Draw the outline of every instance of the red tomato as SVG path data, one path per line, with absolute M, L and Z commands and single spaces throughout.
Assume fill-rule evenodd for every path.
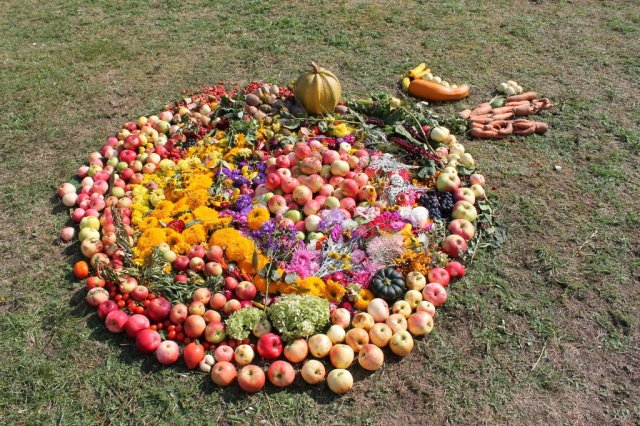
M 88 277 L 89 275 L 89 265 L 84 261 L 79 261 L 75 263 L 73 268 L 74 274 L 77 279 L 83 279 Z
M 121 300 L 117 302 L 118 307 L 120 308 L 124 308 L 126 305 L 126 303 L 122 300 Z
M 205 355 L 205 351 L 203 346 L 197 343 L 193 342 L 188 344 L 185 349 L 183 354 L 183 358 L 187 367 L 190 369 L 195 369 L 203 359 Z

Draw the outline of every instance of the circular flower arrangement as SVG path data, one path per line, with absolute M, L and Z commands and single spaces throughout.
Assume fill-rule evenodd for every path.
M 344 394 L 354 383 L 348 368 L 380 369 L 386 357 L 405 356 L 413 350 L 414 338 L 432 332 L 437 308 L 447 301 L 447 286 L 466 272 L 461 261 L 477 248 L 478 235 L 490 225 L 490 210 L 483 191 L 484 177 L 473 173 L 474 160 L 423 104 L 407 105 L 386 94 L 337 106 L 332 114 L 308 117 L 296 103 L 293 91 L 268 84 L 252 83 L 242 89 L 215 85 L 165 108 L 161 113 L 129 122 L 79 169 L 77 182 L 61 184 L 58 193 L 76 225 L 62 229 L 61 238 L 67 242 L 77 237 L 85 260 L 73 265 L 77 279 L 86 279 L 87 300 L 110 332 L 128 334 L 142 354 L 154 354 L 160 364 L 174 364 L 181 358 L 187 367 L 208 372 L 215 383 L 224 387 L 235 381 L 248 393 L 263 388 L 266 378 L 275 386 L 291 385 L 298 371 L 305 382 L 315 384 L 326 380 L 331 391 Z

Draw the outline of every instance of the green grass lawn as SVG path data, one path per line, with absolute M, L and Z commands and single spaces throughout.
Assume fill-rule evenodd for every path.
M 5 2 L 0 19 L 0 130 L 0 423 L 5 424 L 202 424 L 500 424 L 632 424 L 640 422 L 640 360 L 638 322 L 640 311 L 640 214 L 638 210 L 640 134 L 640 8 L 635 1 L 518 1 L 375 2 L 355 1 L 279 2 L 275 1 L 161 2 Z M 547 135 L 498 141 L 463 141 L 486 176 L 499 221 L 508 230 L 509 240 L 499 251 L 477 254 L 466 278 L 451 287 L 449 302 L 436 316 L 437 329 L 408 357 L 368 376 L 357 373 L 353 392 L 338 398 L 323 387 L 295 386 L 284 391 L 271 388 L 252 396 L 215 387 L 206 376 L 180 368 L 165 368 L 135 351 L 130 340 L 107 333 L 84 301 L 70 270 L 78 246 L 65 247 L 56 237 L 67 217 L 54 196 L 55 189 L 125 121 L 156 111 L 186 90 L 221 81 L 261 80 L 285 83 L 295 78 L 311 59 L 336 72 L 348 97 L 394 89 L 400 73 L 423 60 L 450 81 L 471 83 L 472 98 L 453 105 L 433 106 L 438 113 L 451 113 L 491 98 L 495 84 L 512 79 L 553 99 L 557 105 L 545 119 L 551 127 Z

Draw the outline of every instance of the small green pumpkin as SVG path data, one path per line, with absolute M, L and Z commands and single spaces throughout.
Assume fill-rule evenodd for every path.
M 378 271 L 371 279 L 369 289 L 377 296 L 389 302 L 393 302 L 402 298 L 407 290 L 403 275 L 399 272 L 392 268 L 386 268 Z

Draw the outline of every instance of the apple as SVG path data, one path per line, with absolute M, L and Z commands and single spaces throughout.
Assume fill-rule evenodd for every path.
M 425 312 L 432 316 L 432 317 L 435 316 L 436 312 L 435 306 L 430 302 L 425 300 L 421 300 L 416 307 L 416 312 Z
M 254 393 L 258 391 L 264 387 L 265 381 L 265 375 L 263 370 L 259 367 L 255 365 L 245 365 L 239 372 L 237 378 L 238 384 L 242 390 L 246 391 L 244 392 Z
M 171 340 L 163 340 L 159 345 L 156 350 L 156 357 L 159 362 L 164 365 L 170 365 L 175 363 L 178 359 L 180 355 L 180 350 L 179 346 L 175 341 Z
M 421 336 L 429 333 L 433 330 L 434 324 L 432 316 L 422 310 L 411 315 L 407 320 L 408 324 L 408 329 L 411 334 L 415 336 Z
M 416 309 L 417 306 L 420 301 L 422 301 L 422 295 L 420 291 L 416 290 L 410 290 L 405 293 L 404 300 L 408 303 L 411 308 L 412 309 Z
M 472 223 L 467 220 L 463 219 L 453 219 L 449 224 L 447 229 L 452 233 L 458 235 L 462 237 L 468 241 L 472 239 L 475 234 L 475 228 Z
M 270 382 L 274 385 L 278 387 L 285 387 L 293 383 L 295 376 L 295 371 L 291 364 L 286 361 L 282 360 L 278 360 L 273 363 L 268 367 L 267 374 Z
M 172 307 L 170 302 L 166 299 L 162 297 L 158 297 L 151 301 L 147 307 L 147 315 L 151 321 L 158 322 L 163 322 L 170 314 Z
M 450 276 L 446 269 L 439 267 L 437 267 L 430 270 L 427 277 L 429 282 L 434 282 L 439 283 L 446 287 L 450 281 Z
M 189 314 L 187 306 L 181 303 L 180 303 L 173 306 L 169 314 L 170 321 L 175 324 L 180 324 L 184 323 Z
M 384 362 L 384 355 L 381 349 L 377 346 L 373 344 L 365 344 L 360 350 L 358 356 L 358 361 L 361 367 L 367 370 L 371 371 L 375 371 L 381 368 Z
M 424 275 L 420 272 L 416 271 L 412 271 L 407 274 L 406 279 L 406 284 L 408 289 L 421 291 L 426 285 L 426 279 Z
M 188 311 L 190 315 L 196 315 L 201 316 L 205 313 L 206 309 L 206 306 L 200 301 L 192 301 L 188 307 Z
M 224 253 L 222 248 L 220 246 L 214 245 L 213 245 L 206 251 L 205 256 L 209 261 L 214 262 L 220 262 L 223 258 Z
M 318 358 L 322 358 L 328 355 L 330 350 L 332 346 L 332 343 L 328 336 L 324 334 L 316 334 L 311 337 L 308 342 L 309 350 L 314 357 Z
M 400 330 L 395 332 L 391 338 L 389 345 L 392 352 L 396 355 L 401 356 L 405 356 L 409 354 L 412 350 L 414 346 L 413 338 L 410 333 L 406 330 Z
M 393 334 L 393 332 L 389 326 L 385 323 L 376 323 L 373 328 L 369 332 L 370 342 L 379 347 L 383 347 L 388 344 Z
M 108 299 L 110 300 L 106 300 L 99 305 L 97 310 L 97 314 L 99 319 L 104 320 L 109 313 L 118 310 L 118 306 L 116 302 L 113 300 Z
M 431 302 L 436 307 L 443 305 L 446 301 L 447 297 L 447 293 L 445 288 L 441 284 L 437 283 L 429 283 L 423 290 L 422 294 L 424 300 Z
M 445 268 L 452 278 L 460 278 L 464 276 L 465 275 L 465 271 L 464 264 L 463 266 L 460 262 L 454 261 L 453 262 L 449 262 Z
M 256 346 L 257 350 L 261 357 L 268 360 L 272 359 L 276 359 L 282 354 L 283 350 L 283 343 L 281 337 L 273 333 L 266 333 L 260 337 Z
M 362 346 L 369 343 L 370 339 L 369 335 L 367 331 L 361 328 L 353 328 L 348 330 L 345 337 L 345 342 L 356 352 L 358 352 Z
M 203 333 L 207 325 L 203 317 L 199 315 L 189 315 L 184 324 L 184 331 L 185 335 L 193 339 L 199 338 Z
M 321 361 L 315 360 L 307 360 L 304 364 L 301 370 L 301 375 L 304 381 L 309 384 L 316 384 L 320 383 L 325 380 L 326 371 L 324 366 Z
M 407 321 L 405 316 L 399 313 L 395 313 L 390 315 L 386 322 L 394 333 L 400 330 L 407 330 Z
M 189 267 L 192 271 L 199 272 L 203 271 L 205 267 L 205 263 L 203 259 L 199 257 L 194 257 L 190 259 L 189 263 Z
M 173 268 L 178 271 L 182 271 L 186 270 L 189 266 L 190 261 L 189 257 L 182 255 L 177 257 L 176 258 L 172 264 Z
M 118 310 L 114 310 L 107 315 L 105 319 L 105 325 L 108 330 L 112 333 L 120 333 L 124 330 L 125 326 L 129 319 L 129 315 L 123 311 Z
M 223 311 L 225 315 L 229 315 L 241 309 L 242 307 L 241 302 L 235 299 L 231 299 L 226 302 L 224 306 Z
M 442 242 L 442 250 L 446 253 L 451 257 L 456 258 L 461 256 L 467 251 L 468 247 L 466 240 L 462 237 L 456 234 L 452 234 L 447 236 Z
M 264 316 L 255 324 L 252 331 L 254 335 L 255 336 L 259 338 L 266 334 L 270 333 L 272 330 L 272 325 L 268 318 Z
M 474 206 L 470 203 L 466 201 L 459 201 L 454 204 L 452 211 L 452 215 L 453 219 L 465 219 L 471 222 L 475 221 L 477 218 L 477 211 Z
M 255 356 L 254 350 L 249 344 L 243 344 L 238 346 L 235 350 L 234 355 L 234 359 L 238 364 L 242 365 L 246 365 L 250 364 L 253 360 Z
M 375 321 L 372 315 L 368 313 L 363 312 L 359 312 L 359 313 L 355 315 L 352 321 L 352 326 L 356 328 L 361 328 L 367 331 L 371 329 L 374 325 Z
M 119 284 L 119 289 L 121 293 L 132 293 L 134 289 L 138 286 L 137 280 L 135 278 L 131 277 L 127 277 L 125 280 L 125 278 L 121 278 Z
M 485 198 L 486 194 L 484 189 L 482 185 L 476 184 L 475 185 L 471 185 L 471 187 L 470 188 L 474 195 L 476 200 L 481 200 Z
M 437 180 L 436 186 L 438 191 L 443 192 L 450 192 L 456 190 L 460 185 L 461 181 L 457 174 L 451 173 L 442 173 Z
M 86 299 L 88 304 L 93 307 L 97 307 L 105 301 L 109 300 L 110 296 L 108 291 L 103 288 L 99 287 L 94 288 L 89 290 L 87 294 Z
M 332 175 L 337 176 L 343 177 L 347 175 L 350 170 L 350 167 L 347 161 L 341 160 L 336 160 L 331 163 L 331 167 L 330 170 Z
M 353 385 L 353 377 L 349 371 L 345 369 L 333 369 L 327 376 L 327 383 L 331 391 L 338 394 L 343 394 L 347 392 L 352 389 Z
M 160 334 L 156 331 L 148 329 L 143 329 L 136 334 L 135 339 L 136 348 L 144 354 L 149 354 L 155 351 L 159 346 L 162 340 Z
M 235 293 L 239 300 L 243 301 L 246 300 L 251 300 L 256 297 L 257 291 L 256 286 L 252 283 L 248 281 L 241 281 L 235 289 Z
M 130 294 L 133 299 L 137 301 L 142 301 L 146 300 L 149 294 L 148 288 L 145 286 L 141 285 L 137 285 Z
M 346 334 L 345 329 L 338 325 L 332 325 L 327 331 L 326 333 L 329 338 L 333 344 L 344 342 Z
M 331 324 L 338 325 L 344 329 L 348 328 L 351 322 L 351 314 L 347 309 L 343 308 L 336 308 L 331 314 Z
M 235 278 L 231 277 L 226 277 L 225 280 L 225 290 L 227 290 L 234 291 L 238 284 L 238 282 Z
M 300 338 L 295 340 L 288 343 L 284 348 L 284 355 L 286 359 L 293 363 L 297 363 L 301 362 L 305 360 L 308 354 L 308 345 L 306 339 Z
M 372 316 L 375 322 L 385 322 L 389 315 L 389 307 L 387 303 L 384 299 L 379 298 L 375 298 L 370 301 L 367 308 L 367 312 Z
M 141 330 L 148 329 L 150 325 L 150 321 L 146 316 L 139 314 L 133 314 L 129 319 L 125 326 L 125 333 L 130 337 L 135 337 Z
M 219 362 L 224 361 L 231 362 L 234 358 L 234 349 L 227 345 L 221 345 L 216 348 L 214 352 L 214 356 L 215 360 Z
M 459 188 L 453 191 L 453 196 L 455 201 L 462 201 L 460 200 L 466 201 L 472 204 L 474 204 L 476 199 L 474 192 L 471 188 Z
M 238 375 L 235 366 L 231 362 L 224 360 L 217 362 L 211 369 L 210 375 L 212 380 L 216 385 L 220 386 L 225 387 L 231 384 L 236 379 Z
M 210 300 L 209 306 L 213 309 L 217 311 L 221 310 L 224 306 L 227 301 L 227 300 L 223 293 L 216 293 L 214 294 L 213 294 Z
M 484 176 L 480 174 L 472 174 L 470 177 L 470 183 L 473 185 L 485 185 L 486 181 Z
M 212 323 L 221 322 L 221 316 L 219 312 L 211 309 L 206 311 L 203 315 L 204 320 L 207 324 Z
M 335 344 L 331 349 L 329 353 L 329 357 L 332 365 L 337 368 L 349 368 L 353 362 L 355 355 L 354 350 L 349 345 L 343 344 Z
M 201 287 L 194 291 L 193 296 L 193 301 L 199 301 L 203 303 L 205 305 L 209 304 L 212 295 L 210 290 L 209 289 L 205 287 Z
M 224 340 L 226 336 L 224 324 L 220 322 L 211 322 L 207 324 L 204 330 L 204 336 L 206 341 L 210 343 L 219 343 Z
M 288 210 L 287 203 L 284 197 L 280 195 L 275 195 L 270 198 L 267 204 L 269 211 L 274 214 L 280 213 L 283 214 Z
M 411 315 L 412 311 L 412 309 L 410 305 L 407 301 L 403 300 L 398 300 L 393 304 L 392 309 L 393 314 L 399 314 L 407 318 Z

